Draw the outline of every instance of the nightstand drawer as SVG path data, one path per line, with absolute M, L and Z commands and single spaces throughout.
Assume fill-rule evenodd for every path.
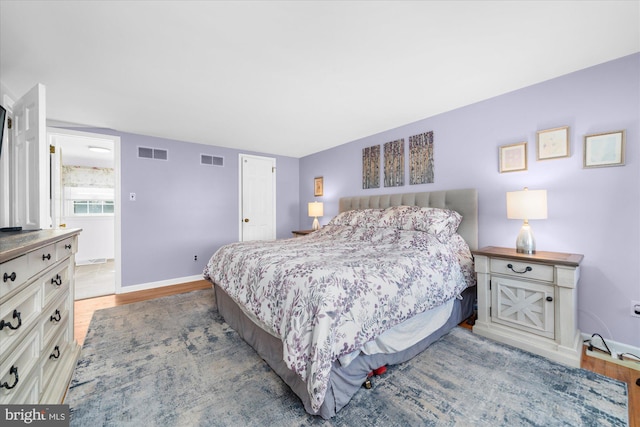
M 554 266 L 535 263 L 518 261 L 496 258 L 491 258 L 491 273 L 498 274 L 520 278 L 525 278 L 530 280 L 534 280 L 550 282 L 554 282 Z

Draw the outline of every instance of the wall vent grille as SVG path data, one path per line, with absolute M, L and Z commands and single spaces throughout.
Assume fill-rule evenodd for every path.
M 138 147 L 138 158 L 145 158 L 159 160 L 168 160 L 168 151 L 163 149 L 152 148 L 146 147 Z
M 224 158 L 222 157 L 203 154 L 201 154 L 201 164 L 203 165 L 218 166 L 224 166 Z

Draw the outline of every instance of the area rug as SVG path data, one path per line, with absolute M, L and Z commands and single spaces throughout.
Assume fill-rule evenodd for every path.
M 386 374 L 375 378 L 373 389 L 362 388 L 337 416 L 328 421 L 306 414 L 299 400 L 259 356 L 223 320 L 214 308 L 214 294 L 209 289 L 96 311 L 94 315 L 65 402 L 70 405 L 72 426 L 310 426 L 318 425 L 359 426 L 628 426 L 627 393 L 626 384 L 585 370 L 567 367 L 537 356 L 480 337 L 463 328 L 456 328 L 409 362 L 389 368 Z

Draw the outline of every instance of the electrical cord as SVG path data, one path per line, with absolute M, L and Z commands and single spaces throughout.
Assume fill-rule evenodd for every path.
M 590 339 L 584 341 L 584 342 L 588 342 L 588 350 L 592 351 L 596 350 L 607 354 L 611 356 L 612 354 L 604 339 L 600 334 L 596 333 L 594 333 Z M 598 337 L 599 337 L 606 349 L 602 349 L 593 345 L 593 338 L 597 336 Z
M 618 357 L 622 360 L 628 359 L 634 361 L 640 362 L 640 356 L 630 353 L 620 353 Z
M 607 354 L 612 356 L 612 352 L 607 345 L 605 340 L 600 334 L 594 333 L 591 338 L 583 341 L 583 343 L 588 343 L 588 350 L 592 351 L 596 350 Z M 630 353 L 621 353 L 617 355 L 619 360 L 631 360 L 640 363 L 640 356 Z M 595 336 L 599 337 L 606 349 L 606 351 L 593 345 L 592 340 Z M 635 382 L 637 386 L 640 386 L 640 377 Z

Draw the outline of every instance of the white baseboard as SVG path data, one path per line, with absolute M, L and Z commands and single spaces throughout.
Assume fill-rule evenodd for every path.
M 152 289 L 158 288 L 202 280 L 204 280 L 203 275 L 196 275 L 194 276 L 190 276 L 160 281 L 155 282 L 151 282 L 134 285 L 120 287 L 119 289 L 116 289 L 116 294 L 120 294 L 133 292 Z
M 627 353 L 640 356 L 640 348 L 630 345 L 614 341 L 609 339 L 605 339 L 607 345 L 611 352 L 615 355 L 623 353 Z M 640 362 L 630 361 L 632 360 L 627 360 L 620 364 L 640 370 Z M 614 359 L 614 357 L 612 357 L 603 353 L 595 352 L 588 352 L 591 356 L 606 359 Z M 582 334 L 583 341 L 591 339 L 592 334 L 587 334 L 583 332 Z M 596 338 L 598 342 L 598 347 L 602 347 L 599 345 L 600 339 Z M 619 363 L 619 359 L 615 358 L 615 363 Z

